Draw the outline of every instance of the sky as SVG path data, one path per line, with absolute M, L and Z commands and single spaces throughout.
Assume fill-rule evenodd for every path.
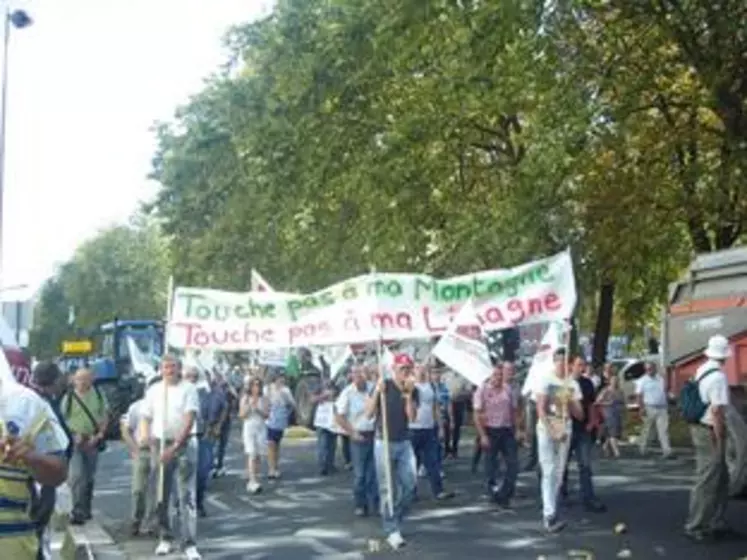
M 220 41 L 229 27 L 268 13 L 269 0 L 9 0 L 11 8 L 24 8 L 34 20 L 32 27 L 11 31 L 9 57 L 1 283 L 3 290 L 26 283 L 33 291 L 63 262 L 69 259 L 77 246 L 106 226 L 126 221 L 142 201 L 152 198 L 159 187 L 146 179 L 155 147 L 152 124 L 172 118 L 175 110 L 201 89 L 205 79 L 229 58 Z

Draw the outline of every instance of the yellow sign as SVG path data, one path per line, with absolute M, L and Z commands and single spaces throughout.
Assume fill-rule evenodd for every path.
M 79 340 L 75 341 L 63 341 L 62 346 L 62 354 L 87 354 L 92 352 L 93 348 L 92 342 L 89 340 Z

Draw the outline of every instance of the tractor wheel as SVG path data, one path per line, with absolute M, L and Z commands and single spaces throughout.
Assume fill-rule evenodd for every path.
M 321 384 L 321 377 L 314 375 L 308 375 L 299 379 L 296 385 L 295 394 L 295 399 L 297 407 L 296 424 L 302 426 L 310 426 L 313 421 L 312 416 L 314 409 L 311 399 L 312 395 L 320 390 Z

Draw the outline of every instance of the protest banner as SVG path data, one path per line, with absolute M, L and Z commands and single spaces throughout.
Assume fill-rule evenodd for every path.
M 176 289 L 169 324 L 169 342 L 173 347 L 237 351 L 318 345 L 351 344 L 374 340 L 399 340 L 431 337 L 445 332 L 463 304 L 470 299 L 485 330 L 508 328 L 515 325 L 564 319 L 571 315 L 576 303 L 576 292 L 570 251 L 509 269 L 484 271 L 447 279 L 438 279 L 422 274 L 375 273 L 356 277 L 311 294 L 295 294 L 272 292 L 229 292 L 209 289 L 182 287 Z

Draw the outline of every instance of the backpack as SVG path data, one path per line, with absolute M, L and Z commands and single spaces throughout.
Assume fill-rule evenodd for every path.
M 687 381 L 680 392 L 679 399 L 679 409 L 682 416 L 687 423 L 694 424 L 699 424 L 706 412 L 709 405 L 704 402 L 700 396 L 699 385 L 702 380 L 713 373 L 720 371 L 719 367 L 707 371 L 697 379 L 693 378 Z

